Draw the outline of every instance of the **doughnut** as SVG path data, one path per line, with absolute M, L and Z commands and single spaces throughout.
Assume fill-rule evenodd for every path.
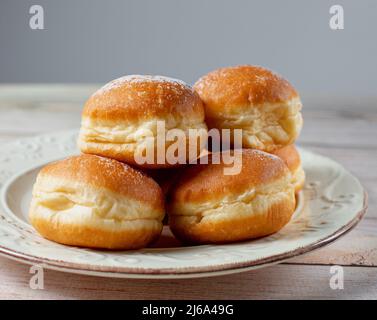
M 201 151 L 205 146 L 207 129 L 202 101 L 192 88 L 182 81 L 162 76 L 129 75 L 111 81 L 92 95 L 85 104 L 82 115 L 81 127 L 77 145 L 83 153 L 99 155 L 115 159 L 142 168 L 167 168 L 188 163 L 191 158 L 197 158 Z M 175 143 L 183 151 L 178 157 L 168 157 L 169 147 Z M 146 148 L 152 149 L 150 161 L 142 162 L 135 157 L 139 155 L 144 155 Z M 181 139 L 173 137 L 175 128 L 186 135 Z M 189 140 L 189 129 L 196 129 L 197 138 Z M 165 145 L 159 143 L 158 137 L 166 138 Z M 192 147 L 195 151 L 194 156 L 189 155 L 188 149 Z M 161 153 L 156 152 L 159 146 Z
M 234 175 L 224 175 L 224 168 L 230 165 L 222 161 L 216 164 L 210 159 L 208 164 L 200 164 L 188 167 L 180 176 L 179 180 L 170 192 L 170 198 L 167 208 L 169 219 L 169 226 L 176 237 L 184 242 L 201 244 L 210 243 L 222 243 L 252 239 L 268 235 L 277 232 L 288 223 L 295 209 L 295 199 L 294 188 L 291 182 L 291 174 L 284 162 L 278 157 L 259 150 L 245 149 L 232 151 L 233 155 L 242 157 L 242 166 L 240 172 Z
M 248 65 L 221 68 L 211 72 L 201 78 L 195 83 L 194 88 L 201 98 L 204 104 L 206 120 L 209 129 L 213 128 L 220 129 L 230 129 L 232 133 L 236 129 L 242 129 L 242 147 L 257 149 L 268 152 L 276 150 L 293 143 L 298 136 L 302 127 L 303 120 L 301 114 L 302 103 L 297 92 L 289 82 L 271 71 L 261 67 Z
M 118 161 L 97 156 L 83 154 L 48 164 L 40 170 L 33 188 L 32 197 L 29 213 L 30 222 L 39 233 L 47 239 L 63 244 L 82 247 L 112 249 L 135 249 L 144 247 L 158 238 L 162 230 L 162 220 L 165 214 L 163 193 L 156 182 L 144 174 Z
M 301 163 L 301 159 L 297 149 L 294 144 L 287 146 L 277 150 L 273 153 L 282 159 L 286 164 L 288 168 L 291 172 L 293 185 L 297 194 L 303 188 L 305 180 L 305 173 L 302 167 Z

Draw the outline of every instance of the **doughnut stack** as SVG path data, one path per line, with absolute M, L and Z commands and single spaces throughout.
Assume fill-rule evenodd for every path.
M 81 154 L 49 164 L 40 170 L 35 184 L 29 212 L 30 222 L 43 237 L 62 244 L 92 248 L 126 250 L 146 247 L 160 237 L 165 217 L 173 234 L 185 244 L 225 243 L 252 239 L 276 233 L 289 222 L 296 205 L 295 195 L 302 189 L 305 178 L 298 152 L 294 144 L 302 128 L 301 101 L 297 92 L 289 82 L 271 71 L 261 67 L 245 65 L 218 69 L 202 77 L 191 87 L 182 81 L 162 76 L 130 75 L 111 81 L 92 95 L 84 106 L 78 144 Z M 224 150 L 211 150 L 206 143 L 207 133 L 213 129 L 219 130 L 228 129 L 232 136 L 236 129 L 242 129 L 242 147 L 232 146 L 228 153 L 242 160 L 238 174 L 225 174 L 228 164 L 222 156 Z M 143 164 L 136 160 L 150 142 L 152 146 L 151 161 Z M 185 134 L 181 139 L 167 139 L 161 146 L 158 135 L 167 135 L 177 129 Z M 169 162 L 165 157 L 174 144 L 186 150 Z M 199 132 L 194 140 L 188 139 L 192 130 Z M 158 125 L 164 122 L 163 133 Z M 199 161 L 205 156 L 207 161 Z

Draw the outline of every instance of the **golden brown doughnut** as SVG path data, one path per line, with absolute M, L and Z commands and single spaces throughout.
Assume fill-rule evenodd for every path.
M 302 117 L 300 111 L 302 106 L 300 98 L 297 92 L 289 82 L 271 71 L 261 67 L 248 65 L 221 68 L 211 72 L 199 79 L 194 85 L 194 89 L 200 96 L 204 103 L 207 124 L 209 128 L 226 129 L 242 129 L 242 144 L 244 148 L 253 148 L 269 152 L 293 143 L 298 136 L 302 126 Z
M 186 134 L 186 138 L 183 142 L 188 150 L 189 146 L 188 131 L 192 129 L 200 130 L 198 140 L 198 155 L 201 149 L 205 147 L 207 127 L 204 121 L 204 108 L 199 96 L 187 85 L 183 81 L 161 76 L 128 75 L 112 81 L 93 94 L 86 103 L 83 110 L 81 127 L 78 144 L 82 152 L 111 158 L 144 168 L 162 168 L 175 166 L 178 164 L 165 161 L 157 161 L 157 123 L 163 121 L 165 126 L 164 134 L 171 129 L 179 129 Z M 152 138 L 155 156 L 152 163 L 141 164 L 135 161 L 135 154 L 142 154 L 147 142 L 147 138 Z M 166 141 L 165 150 L 162 151 L 164 155 L 173 141 Z M 189 160 L 188 154 L 184 154 L 188 164 Z
M 242 154 L 242 167 L 240 173 L 236 175 L 224 175 L 224 169 L 227 165 L 222 162 L 218 164 L 200 164 L 186 168 L 170 193 L 170 201 L 168 205 L 169 225 L 174 234 L 181 240 L 196 243 L 220 243 L 250 239 L 271 234 L 279 230 L 288 223 L 295 209 L 295 203 L 294 188 L 291 182 L 291 174 L 284 162 L 279 157 L 257 150 L 246 149 L 236 150 L 233 154 Z
M 277 155 L 284 161 L 291 172 L 292 176 L 292 182 L 294 186 L 296 193 L 300 191 L 303 187 L 305 182 L 305 173 L 302 167 L 301 163 L 301 159 L 297 149 L 294 144 L 284 147 L 273 152 L 273 154 Z
M 151 178 L 127 165 L 114 160 L 92 155 L 79 155 L 49 164 L 40 171 L 33 189 L 33 196 L 29 213 L 31 223 L 42 236 L 50 240 L 63 244 L 95 248 L 118 249 L 134 249 L 144 247 L 155 240 L 161 233 L 164 214 L 164 199 L 161 189 Z

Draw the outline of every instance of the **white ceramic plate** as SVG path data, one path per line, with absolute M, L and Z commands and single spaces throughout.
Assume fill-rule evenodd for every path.
M 271 236 L 252 241 L 223 245 L 208 245 L 179 247 L 166 226 L 159 242 L 155 247 L 134 251 L 111 252 L 94 250 L 65 246 L 43 239 L 28 223 L 28 208 L 31 197 L 32 185 L 41 166 L 53 160 L 60 159 L 78 152 L 76 148 L 76 131 L 67 131 L 25 139 L 3 146 L 0 151 L 0 253 L 14 259 L 31 264 L 41 264 L 47 268 L 76 273 L 115 277 L 142 278 L 183 278 L 208 276 L 245 271 L 279 262 L 315 249 L 333 241 L 356 225 L 366 211 L 366 195 L 358 180 L 337 163 L 325 157 L 300 149 L 307 180 L 304 190 L 299 196 L 298 207 L 290 223 L 279 232 Z

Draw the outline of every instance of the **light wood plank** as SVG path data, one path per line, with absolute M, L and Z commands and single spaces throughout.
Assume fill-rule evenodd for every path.
M 377 299 L 377 289 L 376 284 L 377 268 L 368 268 L 344 267 L 344 290 L 332 290 L 328 284 L 331 276 L 329 267 L 323 266 L 309 266 L 279 265 L 243 273 L 212 278 L 177 280 L 146 280 L 112 279 L 68 274 L 47 270 L 45 274 L 45 290 L 33 290 L 28 287 L 30 278 L 29 267 L 0 257 L 0 299 L 16 299 L 20 298 L 31 299 L 169 299 L 292 299 Z

